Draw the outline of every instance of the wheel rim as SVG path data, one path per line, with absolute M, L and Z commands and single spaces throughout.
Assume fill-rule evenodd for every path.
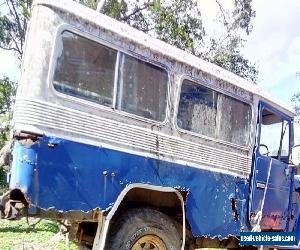
M 164 243 L 158 236 L 152 235 L 145 235 L 138 239 L 132 247 L 131 250 L 167 250 L 167 249 Z

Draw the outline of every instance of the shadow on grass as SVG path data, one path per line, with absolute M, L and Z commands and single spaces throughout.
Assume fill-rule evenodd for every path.
M 40 224 L 38 224 L 34 227 L 39 231 L 45 231 L 55 233 L 59 232 L 59 228 L 58 225 L 53 222 L 43 222 Z
M 56 224 L 49 222 L 42 222 L 32 226 L 33 225 L 29 225 L 26 227 L 23 225 L 11 225 L 0 228 L 0 233 L 10 233 L 8 232 L 15 233 L 30 233 L 34 232 L 35 233 L 42 232 L 46 232 L 57 233 L 59 230 L 58 226 Z

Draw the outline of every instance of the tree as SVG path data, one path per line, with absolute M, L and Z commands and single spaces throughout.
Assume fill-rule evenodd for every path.
M 8 141 L 8 135 L 10 130 L 11 110 L 12 105 L 14 100 L 13 101 L 13 97 L 15 94 L 15 84 L 8 79 L 7 77 L 3 77 L 0 81 L 0 119 L 1 123 L 0 130 L 0 150 L 1 148 L 0 155 L 0 192 L 3 188 L 7 188 L 4 180 L 6 175 L 6 169 L 2 168 L 1 167 L 6 164 L 7 160 L 7 152 L 9 152 L 10 146 L 10 145 L 5 143 Z
M 295 94 L 294 95 L 292 98 L 292 102 L 293 102 L 296 115 L 296 117 L 297 115 L 299 119 L 300 117 L 300 92 L 299 92 Z M 299 77 L 300 77 L 300 71 L 298 72 L 296 72 L 296 76 Z M 297 120 L 300 122 L 300 119 Z
M 294 104 L 295 111 L 297 116 L 300 116 L 300 92 L 298 93 L 297 93 L 293 96 L 292 101 Z
M 9 126 L 9 122 L 11 117 L 11 109 L 13 102 L 13 98 L 15 94 L 15 84 L 8 79 L 7 77 L 3 77 L 0 81 L 0 119 L 1 123 L 0 132 L 0 150 L 4 145 L 5 143 L 8 139 Z
M 219 22 L 223 24 L 223 32 L 217 37 L 210 37 L 207 48 L 201 55 L 201 57 L 226 69 L 254 83 L 257 81 L 258 71 L 256 68 L 255 64 L 253 64 L 240 53 L 246 40 L 242 36 L 249 35 L 253 28 L 252 21 L 256 14 L 252 7 L 252 0 L 234 0 L 234 8 L 230 11 L 224 9 L 219 0 L 215 0 L 220 10 Z
M 8 133 L 10 128 L 9 125 L 10 120 L 11 116 L 11 110 L 13 102 L 13 98 L 15 94 L 15 84 L 8 79 L 7 77 L 3 77 L 0 81 L 0 119 L 1 123 L 0 132 L 0 149 L 3 147 L 5 143 L 8 139 Z
M 15 52 L 18 59 L 20 61 L 22 57 L 23 53 L 23 49 L 25 41 L 25 36 L 27 28 L 29 17 L 30 19 L 30 12 L 32 4 L 32 0 L 5 0 L 3 4 L 5 4 L 8 10 L 8 13 L 4 15 L 0 15 L 0 48 L 6 50 L 10 50 Z
M 224 34 L 216 38 L 208 38 L 202 22 L 200 7 L 197 0 L 188 0 L 184 1 L 178 0 L 163 1 L 157 0 L 142 0 L 138 1 L 128 0 L 107 0 L 103 8 L 102 12 L 120 21 L 128 24 L 136 28 L 173 45 L 216 64 L 251 81 L 256 82 L 258 73 L 254 65 L 241 55 L 240 51 L 245 40 L 241 38 L 244 33 L 248 35 L 252 29 L 252 21 L 255 16 L 255 12 L 252 8 L 252 0 L 234 0 L 234 8 L 230 11 L 225 9 L 222 5 L 219 0 L 215 0 L 219 7 L 220 11 L 219 21 L 223 26 Z M 17 58 L 21 60 L 22 56 L 26 30 L 30 16 L 32 0 L 4 0 L 4 4 L 8 7 L 8 13 L 4 15 L 0 15 L 0 48 L 16 52 Z M 96 9 L 96 0 L 74 0 L 94 9 Z
M 163 1 L 155 0 L 134 1 L 116 0 L 108 0 L 104 6 L 103 11 L 106 14 L 120 21 L 128 24 L 136 28 L 152 35 L 177 47 L 218 65 L 251 81 L 256 82 L 257 78 L 258 72 L 255 66 L 242 56 L 240 51 L 245 40 L 241 38 L 243 31 L 247 35 L 252 31 L 252 21 L 255 16 L 255 12 L 252 8 L 252 0 L 234 0 L 234 9 L 228 12 L 221 4 L 219 0 L 215 0 L 219 7 L 220 13 L 219 21 L 223 26 L 224 33 L 220 37 L 205 39 L 207 36 L 202 21 L 200 7 L 196 0 L 188 0 L 184 1 L 178 0 Z
M 179 48 L 190 52 L 196 55 L 196 46 L 202 43 L 204 32 L 202 23 L 200 10 L 197 5 L 197 1 L 188 0 L 186 1 L 175 0 L 167 1 L 146 1 L 143 3 L 137 1 L 130 4 L 130 1 L 124 1 L 110 0 L 112 1 L 107 1 L 103 9 L 103 12 L 112 17 L 120 21 L 128 24 L 136 28 L 152 35 L 166 42 Z

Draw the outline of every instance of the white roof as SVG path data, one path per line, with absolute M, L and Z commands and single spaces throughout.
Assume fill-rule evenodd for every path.
M 248 91 L 259 96 L 263 99 L 272 104 L 290 116 L 294 116 L 294 111 L 285 104 L 269 95 L 268 93 L 263 91 L 260 87 L 214 64 L 205 61 L 200 58 L 193 55 L 152 37 L 144 33 L 105 15 L 83 5 L 70 0 L 35 0 L 33 5 L 43 5 L 56 8 L 66 12 L 74 14 L 89 22 L 121 35 L 126 38 L 151 49 L 152 50 L 186 64 L 205 72 Z

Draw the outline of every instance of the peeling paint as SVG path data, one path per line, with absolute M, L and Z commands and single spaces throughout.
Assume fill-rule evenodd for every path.
M 98 207 L 100 212 L 104 213 L 110 210 L 121 191 L 130 183 L 142 183 L 165 187 L 173 187 L 181 191 L 188 191 L 186 202 L 187 219 L 195 236 L 205 235 L 226 237 L 230 235 L 237 235 L 240 229 L 241 221 L 236 219 L 233 215 L 230 198 L 239 198 L 234 195 L 236 188 L 235 182 L 240 179 L 228 175 L 212 173 L 207 171 L 172 163 L 161 161 L 157 170 L 157 160 L 149 158 L 145 162 L 145 158 L 130 154 L 73 142 L 61 139 L 55 148 L 48 147 L 49 143 L 57 142 L 56 138 L 44 137 L 30 148 L 25 147 L 16 141 L 14 148 L 14 154 L 27 154 L 29 160 L 34 162 L 38 154 L 37 166 L 39 171 L 37 178 L 38 187 L 35 191 L 34 168 L 26 161 L 14 161 L 12 167 L 12 178 L 10 184 L 11 189 L 18 187 L 26 191 L 31 203 L 29 210 L 35 216 L 45 211 L 49 214 L 53 213 L 61 216 L 65 213 L 69 214 L 74 210 L 88 213 Z M 247 181 L 240 182 L 247 186 Z M 110 173 L 117 173 L 113 177 Z M 244 192 L 238 193 L 245 196 Z M 27 173 L 30 168 L 31 174 Z

